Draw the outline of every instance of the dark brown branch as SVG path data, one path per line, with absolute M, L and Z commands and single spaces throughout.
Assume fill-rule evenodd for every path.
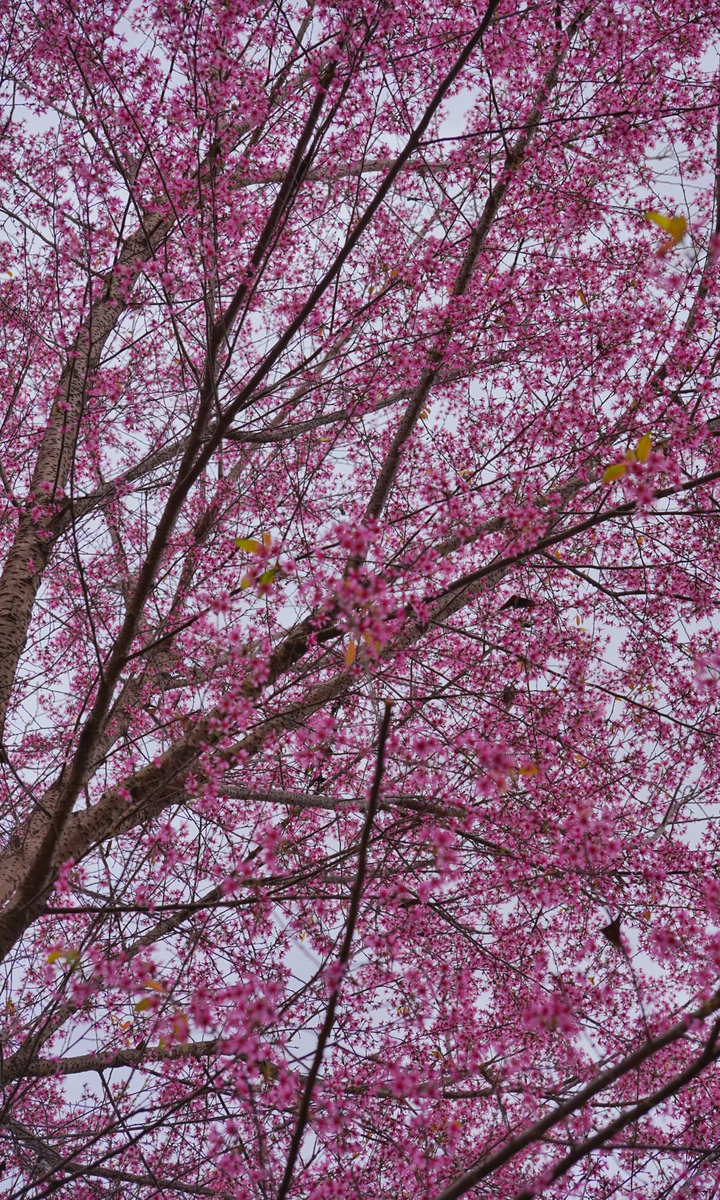
M 285 1171 L 277 1193 L 277 1200 L 285 1200 L 291 1185 L 295 1166 L 309 1116 L 314 1089 L 334 1022 L 342 981 L 349 959 L 366 873 L 368 849 L 384 771 L 385 751 L 389 730 L 392 705 L 386 700 L 383 720 L 380 730 L 375 773 L 370 793 L 367 812 L 360 843 L 357 869 L 350 900 L 343 941 L 338 958 L 340 977 L 333 983 L 324 1021 L 320 1032 L 314 1057 L 303 1092 L 297 1119 L 290 1145 Z
M 616 1135 L 635 1123 L 642 1117 L 678 1093 L 709 1066 L 720 1058 L 720 1050 L 715 1048 L 720 1028 L 720 1022 L 716 1022 L 703 1051 L 684 1071 L 672 1077 L 668 1082 L 611 1122 L 597 1133 L 581 1141 L 561 1160 L 538 1180 L 536 1184 L 517 1193 L 513 1200 L 533 1200 L 545 1188 L 563 1176 L 577 1163 L 597 1149 L 605 1147 Z
M 572 1097 L 518 1134 L 508 1139 L 499 1149 L 488 1155 L 483 1156 L 477 1164 L 450 1184 L 437 1196 L 435 1200 L 456 1200 L 514 1158 L 522 1151 L 540 1139 L 552 1128 L 583 1107 L 594 1097 L 636 1069 L 660 1051 L 684 1038 L 697 1021 L 702 1021 L 720 1009 L 720 993 L 716 993 L 711 999 L 660 1035 L 647 1041 L 612 1067 L 600 1073 L 588 1084 Z

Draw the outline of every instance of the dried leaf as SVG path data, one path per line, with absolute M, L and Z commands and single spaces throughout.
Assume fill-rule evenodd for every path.
M 509 609 L 519 610 L 520 609 L 528 609 L 535 606 L 535 601 L 529 598 L 518 595 L 513 595 L 504 603 L 498 611 L 502 612 Z
M 620 917 L 617 916 L 607 925 L 601 928 L 600 933 L 615 947 L 624 953 L 624 948 L 620 933 Z
M 345 652 L 345 665 L 348 667 L 352 665 L 356 658 L 357 648 L 355 641 L 352 638 L 348 643 Z

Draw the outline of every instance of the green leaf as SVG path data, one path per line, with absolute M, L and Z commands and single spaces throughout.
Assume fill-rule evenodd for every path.
M 235 543 L 236 547 L 249 553 L 256 554 L 261 550 L 261 544 L 255 538 L 236 538 Z

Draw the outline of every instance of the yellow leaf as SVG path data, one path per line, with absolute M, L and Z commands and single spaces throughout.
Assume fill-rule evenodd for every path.
M 69 963 L 74 963 L 78 962 L 80 958 L 80 954 L 78 950 L 72 949 L 66 950 L 56 949 L 49 954 L 47 958 L 47 963 L 54 963 L 61 959 Z
M 252 586 L 252 579 L 250 575 L 246 574 L 241 578 L 240 588 L 244 590 Z
M 147 997 L 137 1002 L 134 1007 L 137 1012 L 147 1011 L 154 1007 L 154 999 Z
M 348 643 L 345 652 L 345 665 L 348 667 L 352 665 L 355 660 L 357 649 L 355 641 L 352 638 Z
M 235 538 L 235 544 L 237 548 L 242 549 L 249 553 L 256 554 L 261 550 L 261 544 L 256 539 L 250 538 Z
M 160 982 L 152 979 L 148 980 L 146 986 L 151 989 L 157 992 L 164 993 L 165 989 L 164 985 Z
M 262 585 L 268 585 L 272 583 L 275 577 L 277 571 L 277 567 L 271 567 L 261 574 L 258 582 Z
M 623 462 L 614 464 L 606 468 L 602 475 L 602 483 L 608 483 L 620 478 L 624 475 L 627 469 L 627 463 Z
M 262 540 L 263 546 L 267 549 L 271 548 L 272 542 L 272 538 L 269 532 L 263 532 L 262 536 Z
M 644 214 L 647 219 L 655 224 L 668 234 L 671 240 L 671 244 L 677 245 L 683 238 L 686 232 L 687 226 L 687 219 L 683 216 L 668 216 L 655 211 L 649 211 Z
M 578 293 L 578 295 L 581 301 L 584 306 L 587 306 L 587 301 L 582 289 L 580 289 Z
M 639 440 L 636 450 L 637 459 L 643 463 L 647 461 L 652 449 L 652 443 L 650 435 L 646 433 Z
M 539 772 L 539 768 L 534 762 L 520 767 L 519 773 L 523 777 L 535 777 Z
M 173 1035 L 178 1042 L 187 1043 L 189 1039 L 189 1026 L 187 1018 L 183 1012 L 179 1011 L 174 1015 L 172 1027 Z

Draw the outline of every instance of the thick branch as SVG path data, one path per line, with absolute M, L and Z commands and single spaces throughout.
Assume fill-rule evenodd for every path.
M 105 1053 L 90 1053 L 72 1057 L 55 1059 L 37 1058 L 25 1065 L 10 1059 L 4 1063 L 3 1078 L 7 1084 L 19 1078 L 47 1078 L 91 1072 L 98 1072 L 125 1067 L 130 1068 L 164 1061 L 193 1060 L 222 1054 L 222 1047 L 218 1039 L 203 1042 L 180 1044 L 165 1048 L 143 1046 L 139 1048 L 109 1051 Z

